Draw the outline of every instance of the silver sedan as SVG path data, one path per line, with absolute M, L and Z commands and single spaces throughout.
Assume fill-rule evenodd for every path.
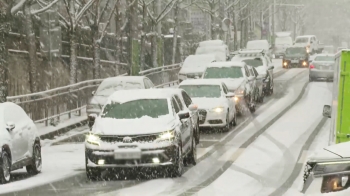
M 309 80 L 312 81 L 319 79 L 333 80 L 334 69 L 335 63 L 335 58 L 334 54 L 320 54 L 315 56 L 314 60 L 310 63 L 309 68 Z

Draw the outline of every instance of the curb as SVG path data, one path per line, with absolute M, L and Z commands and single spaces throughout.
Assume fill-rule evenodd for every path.
M 72 130 L 73 129 L 83 126 L 87 124 L 87 119 L 80 121 L 71 125 L 64 127 L 58 129 L 49 133 L 44 134 L 40 135 L 40 139 L 42 140 L 47 139 L 54 139 L 55 137 L 56 136 L 66 133 Z

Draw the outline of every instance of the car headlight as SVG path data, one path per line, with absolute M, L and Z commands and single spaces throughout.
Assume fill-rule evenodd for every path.
M 234 95 L 242 95 L 243 97 L 244 93 L 244 88 L 243 90 L 240 86 L 234 93 L 236 94 Z
M 157 139 L 157 141 L 170 141 L 174 140 L 175 136 L 175 131 L 173 130 L 169 131 L 167 131 L 160 134 L 159 135 Z
M 101 141 L 99 136 L 91 133 L 87 135 L 86 138 L 86 142 L 87 142 L 94 145 L 98 145 L 98 146 L 100 145 L 100 141 Z
M 218 107 L 216 107 L 212 109 L 214 112 L 218 113 L 222 113 L 224 111 L 224 107 L 220 106 Z

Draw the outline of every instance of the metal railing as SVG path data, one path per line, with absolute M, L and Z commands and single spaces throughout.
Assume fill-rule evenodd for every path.
M 21 106 L 32 119 L 34 122 L 39 123 L 45 122 L 46 127 L 47 126 L 55 121 L 55 120 L 60 121 L 61 116 L 66 115 L 70 118 L 74 114 L 81 116 L 83 108 L 84 110 L 91 97 L 91 92 L 97 89 L 97 88 L 104 79 L 96 79 L 81 82 L 74 84 L 36 93 L 7 97 L 7 101 L 16 103 Z M 175 64 L 173 65 L 165 66 L 151 69 L 139 72 L 139 74 L 148 77 L 154 84 L 156 88 L 162 88 L 166 86 L 174 85 L 178 83 L 178 73 L 181 67 L 181 64 Z M 126 73 L 121 76 L 127 75 Z
M 73 113 L 77 113 L 77 115 L 81 115 L 82 109 L 84 109 L 89 100 L 92 91 L 96 90 L 99 85 L 104 79 L 96 79 L 80 82 L 75 84 L 57 88 L 35 93 L 16 96 L 11 96 L 7 97 L 7 101 L 16 103 L 21 106 L 32 119 L 35 123 L 45 122 L 45 125 L 48 126 L 49 122 L 55 119 L 59 120 L 62 115 L 68 114 L 69 119 Z

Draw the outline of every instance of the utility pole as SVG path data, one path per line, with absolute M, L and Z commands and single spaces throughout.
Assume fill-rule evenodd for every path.
M 273 0 L 272 11 L 272 33 L 271 40 L 273 47 L 275 43 L 275 38 L 274 40 L 275 34 L 275 20 L 276 4 L 276 0 Z

